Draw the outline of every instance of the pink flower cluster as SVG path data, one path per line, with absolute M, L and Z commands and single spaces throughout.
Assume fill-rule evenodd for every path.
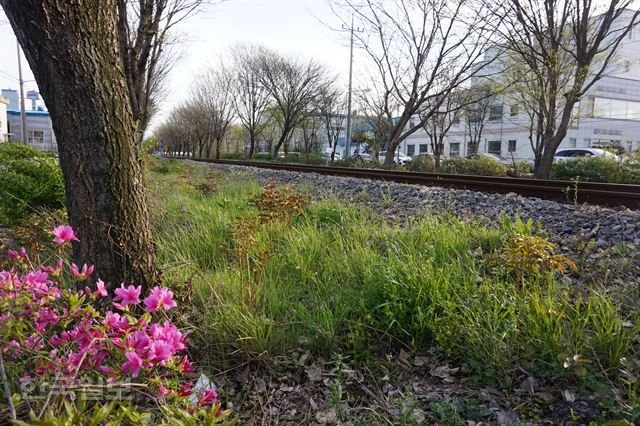
M 0 348 L 8 361 L 22 364 L 25 374 L 46 380 L 55 377 L 77 378 L 83 375 L 101 374 L 110 382 L 140 380 L 155 388 L 157 397 L 164 399 L 171 397 L 187 406 L 185 397 L 192 393 L 190 383 L 184 381 L 184 375 L 194 371 L 186 354 L 186 336 L 168 320 L 152 322 L 152 313 L 177 307 L 173 292 L 165 287 L 154 287 L 143 300 L 144 310 L 141 301 L 142 287 L 122 284 L 114 290 L 112 303 L 116 310 L 102 313 L 93 307 L 93 302 L 100 298 L 109 298 L 109 292 L 105 283 L 98 279 L 94 288 L 87 287 L 83 290 L 65 289 L 49 275 L 61 275 L 62 260 L 54 266 L 30 267 L 20 259 L 28 259 L 26 251 L 9 253 L 9 258 L 17 262 L 16 268 L 0 272 L 0 306 L 7 306 L 8 310 L 0 313 Z M 73 288 L 79 282 L 88 280 L 94 272 L 93 266 L 83 265 L 82 269 L 72 263 L 69 274 L 74 278 Z M 56 243 L 61 244 L 77 240 L 71 227 L 59 226 L 53 230 Z M 217 404 L 217 395 L 209 391 L 202 394 L 192 409 L 199 409 Z

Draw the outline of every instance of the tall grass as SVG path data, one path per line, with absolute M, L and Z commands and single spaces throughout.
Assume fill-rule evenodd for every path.
M 627 318 L 601 288 L 577 293 L 551 272 L 530 276 L 516 286 L 515 277 L 493 266 L 497 255 L 514 229 L 508 224 L 496 229 L 447 217 L 432 216 L 401 224 L 390 223 L 367 210 L 330 200 L 311 203 L 303 213 L 290 220 L 273 220 L 252 231 L 252 236 L 267 253 L 259 273 L 247 278 L 245 268 L 225 247 L 233 246 L 231 230 L 238 226 L 237 219 L 258 214 L 250 199 L 261 190 L 256 182 L 241 175 L 220 176 L 216 192 L 204 196 L 192 184 L 203 177 L 192 170 L 188 183 L 177 174 L 153 174 L 151 194 L 157 244 L 168 279 L 177 282 L 191 279 L 193 287 L 192 320 L 195 326 L 192 336 L 212 361 L 223 361 L 231 356 L 250 357 L 284 355 L 300 347 L 325 356 L 337 351 L 364 361 L 376 355 L 396 351 L 402 347 L 420 353 L 435 347 L 442 356 L 466 365 L 472 372 L 501 379 L 516 371 L 534 372 L 550 379 L 584 381 L 586 377 L 616 378 L 624 358 L 637 357 L 638 318 L 632 318 L 633 328 L 622 327 Z M 242 287 L 248 278 L 256 289 L 257 303 L 247 303 Z

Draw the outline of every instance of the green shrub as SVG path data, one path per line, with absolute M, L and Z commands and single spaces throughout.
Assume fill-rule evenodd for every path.
M 617 183 L 640 184 L 640 162 L 629 159 L 625 161 L 619 162 L 614 159 L 605 157 L 593 157 L 589 158 L 578 158 L 557 163 L 552 166 L 551 175 L 552 179 L 569 180 L 575 180 L 591 182 L 602 182 Z
M 12 225 L 18 220 L 39 209 L 60 209 L 64 207 L 65 194 L 62 173 L 58 161 L 50 154 L 41 152 L 25 145 L 9 143 L 1 143 L 0 148 L 0 222 L 4 225 Z
M 518 177 L 526 176 L 532 173 L 533 169 L 532 164 L 527 161 L 519 161 L 514 164 L 510 165 L 509 172 L 512 175 Z
M 240 152 L 224 152 L 226 153 L 221 153 L 220 158 L 222 159 L 237 160 L 242 158 L 242 153 Z
M 454 157 L 447 159 L 442 162 L 442 167 L 446 172 L 460 174 L 465 174 L 487 176 L 506 176 L 508 171 L 508 167 L 488 157 L 483 156 L 479 156 L 474 158 L 466 159 L 459 157 Z
M 152 136 L 150 137 L 145 139 L 142 144 L 141 151 L 142 154 L 152 154 L 155 150 L 159 148 L 159 144 L 158 140 L 156 136 Z
M 424 172 L 433 172 L 435 168 L 434 160 L 432 156 L 420 155 L 413 158 L 413 161 L 409 162 L 404 166 L 407 171 Z
M 253 160 L 267 161 L 271 161 L 272 158 L 270 153 L 258 153 L 253 155 Z

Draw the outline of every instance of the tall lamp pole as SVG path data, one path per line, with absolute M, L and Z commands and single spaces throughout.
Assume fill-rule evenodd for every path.
M 24 102 L 24 82 L 22 73 L 21 58 L 21 53 L 20 46 L 17 41 L 17 49 L 19 81 L 20 102 L 21 122 L 21 127 L 22 143 L 26 145 L 27 142 L 26 125 L 25 100 Z
M 359 28 L 354 28 L 354 17 L 352 13 L 351 25 L 348 27 L 343 24 L 342 29 L 350 31 L 350 51 L 349 74 L 348 90 L 347 111 L 347 117 L 345 141 L 345 159 L 350 157 L 351 153 L 351 144 L 352 122 L 352 82 L 353 60 L 354 32 L 364 32 L 364 30 Z

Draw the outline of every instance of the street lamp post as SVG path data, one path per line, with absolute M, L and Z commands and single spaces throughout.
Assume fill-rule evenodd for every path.
M 342 29 L 350 31 L 350 51 L 349 74 L 348 89 L 347 112 L 347 118 L 345 140 L 345 159 L 350 157 L 351 153 L 351 143 L 352 123 L 352 119 L 351 115 L 352 111 L 352 82 L 353 60 L 354 32 L 363 32 L 364 30 L 354 27 L 354 17 L 352 13 L 351 25 L 348 27 L 343 24 Z
M 22 143 L 26 145 L 27 141 L 26 128 L 26 115 L 25 111 L 24 90 L 24 82 L 22 74 L 21 57 L 20 45 L 17 41 L 17 46 L 18 65 L 19 81 L 20 103 L 21 121 L 21 125 L 22 127 L 21 132 L 22 138 Z

